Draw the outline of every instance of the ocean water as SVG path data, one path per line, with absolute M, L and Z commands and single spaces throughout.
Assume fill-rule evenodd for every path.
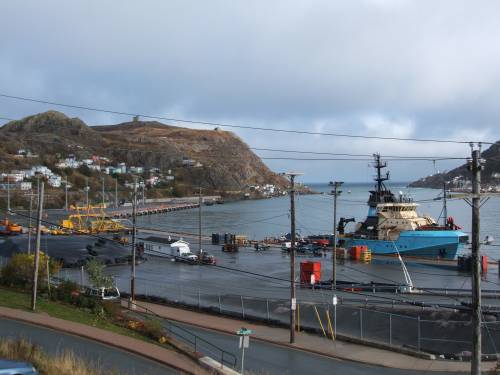
M 213 233 L 233 233 L 246 235 L 251 239 L 262 239 L 266 237 L 275 237 L 290 231 L 290 198 L 286 196 L 275 198 L 232 202 L 221 205 L 202 206 L 202 232 L 206 235 Z M 296 196 L 296 228 L 302 235 L 326 233 L 333 233 L 333 198 L 329 193 L 333 188 L 327 184 L 310 184 L 309 186 L 321 194 Z M 357 222 L 363 220 L 368 212 L 366 202 L 373 184 L 352 184 L 346 183 L 341 188 L 342 192 L 337 201 L 337 217 L 355 218 Z M 146 227 L 190 233 L 198 233 L 198 210 L 188 210 L 139 218 L 138 224 Z M 402 193 L 411 197 L 419 204 L 418 211 L 422 214 L 428 214 L 436 219 L 440 216 L 443 206 L 442 200 L 433 200 L 443 194 L 439 189 L 407 188 L 405 183 L 392 183 L 387 186 L 396 194 Z M 500 240 L 500 198 L 491 198 L 481 207 L 481 238 L 490 235 Z M 448 199 L 448 215 L 453 217 L 457 225 L 461 226 L 464 232 L 470 233 L 471 223 L 471 208 L 463 199 Z M 489 246 L 482 246 L 484 253 L 495 259 L 500 258 L 500 241 Z M 349 223 L 346 230 L 352 230 L 355 224 Z

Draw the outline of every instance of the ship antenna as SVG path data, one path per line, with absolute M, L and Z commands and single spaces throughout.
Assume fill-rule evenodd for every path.
M 377 197 L 379 202 L 380 202 L 382 194 L 382 190 L 385 190 L 385 185 L 384 187 L 383 181 L 389 180 L 389 173 L 387 172 L 386 176 L 382 178 L 382 169 L 386 167 L 388 163 L 382 162 L 381 161 L 380 154 L 378 154 L 380 153 L 374 154 L 375 161 L 374 166 L 376 168 L 377 172 L 377 176 L 375 180 L 377 183 L 376 188 L 377 186 Z

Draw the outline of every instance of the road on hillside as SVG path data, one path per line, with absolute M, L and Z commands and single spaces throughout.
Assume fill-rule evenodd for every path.
M 24 338 L 34 343 L 40 345 L 49 355 L 56 355 L 66 350 L 72 351 L 76 356 L 81 358 L 87 363 L 91 363 L 106 371 L 116 370 L 119 374 L 136 375 L 165 375 L 178 374 L 178 371 L 147 359 L 119 349 L 76 336 L 59 332 L 54 330 L 12 320 L 2 318 L 0 321 L 0 336 L 3 340 L 7 338 L 16 339 Z
M 283 375 L 326 374 L 373 375 L 418 375 L 429 374 L 428 372 L 396 369 L 366 365 L 345 360 L 341 360 L 293 349 L 271 344 L 264 342 L 255 340 L 251 340 L 249 349 L 245 350 L 245 371 L 247 370 L 257 374 Z M 241 354 L 238 348 L 238 337 L 185 324 L 176 323 L 222 349 L 237 355 L 238 359 L 238 370 L 240 369 L 241 361 Z

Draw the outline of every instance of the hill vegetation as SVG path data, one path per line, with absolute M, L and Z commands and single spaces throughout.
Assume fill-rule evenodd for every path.
M 442 173 L 438 173 L 433 175 L 424 177 L 410 184 L 411 187 L 442 188 L 444 182 L 449 188 L 456 189 L 461 189 L 466 190 L 470 188 L 470 173 L 467 168 L 467 164 L 464 164 L 450 171 Z M 500 191 L 500 140 L 481 153 L 481 157 L 485 159 L 484 168 L 481 180 L 483 189 Z
M 28 168 L 37 164 L 45 165 L 60 175 L 66 176 L 73 187 L 73 194 L 77 194 L 86 184 L 87 179 L 90 186 L 95 186 L 94 193 L 98 196 L 103 177 L 107 187 L 114 186 L 116 177 L 120 185 L 120 191 L 125 190 L 124 184 L 133 180 L 131 175 L 108 176 L 100 172 L 84 168 L 58 170 L 56 165 L 60 159 L 72 155 L 81 160 L 97 155 L 109 159 L 109 164 L 125 163 L 129 166 L 143 167 L 145 171 L 156 168 L 160 173 L 174 176 L 174 180 L 162 183 L 148 192 L 148 197 L 192 195 L 201 186 L 206 194 L 217 194 L 228 197 L 240 198 L 254 185 L 274 184 L 280 190 L 286 186 L 286 180 L 273 172 L 255 155 L 243 141 L 233 133 L 219 129 L 207 130 L 191 129 L 167 125 L 154 121 L 134 121 L 111 125 L 89 126 L 77 118 L 69 118 L 65 114 L 55 111 L 48 111 L 5 124 L 0 130 L 0 170 L 4 172 Z M 36 157 L 19 157 L 18 153 L 20 149 L 30 150 Z

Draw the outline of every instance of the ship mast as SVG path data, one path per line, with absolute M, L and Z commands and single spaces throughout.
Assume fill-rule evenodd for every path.
M 389 172 L 387 172 L 385 177 L 382 176 L 382 169 L 386 167 L 387 167 L 387 163 L 381 161 L 380 154 L 379 155 L 378 153 L 373 155 L 375 159 L 375 162 L 374 167 L 376 168 L 377 172 L 377 176 L 375 180 L 377 183 L 377 201 L 378 203 L 382 203 L 382 191 L 387 189 L 383 183 L 384 181 L 389 180 Z

